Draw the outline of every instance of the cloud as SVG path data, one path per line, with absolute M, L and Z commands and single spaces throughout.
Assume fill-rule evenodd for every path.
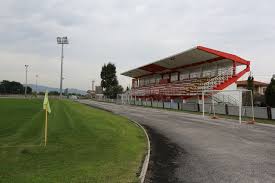
M 25 63 L 30 61 L 32 71 L 41 75 L 41 82 L 53 86 L 59 86 L 60 48 L 56 43 L 56 36 L 68 36 L 70 44 L 65 47 L 64 71 L 66 76 L 65 87 L 76 87 L 84 89 L 89 89 L 89 80 L 95 79 L 98 85 L 100 81 L 99 76 L 101 66 L 105 63 L 111 61 L 117 65 L 118 73 L 128 70 L 158 59 L 190 48 L 197 45 L 203 45 L 237 54 L 252 61 L 252 67 L 254 75 L 262 75 L 262 69 L 268 75 L 272 74 L 275 65 L 270 61 L 274 57 L 275 25 L 273 18 L 275 14 L 273 10 L 275 2 L 268 0 L 264 1 L 208 0 L 198 2 L 190 0 L 177 0 L 160 2 L 156 0 L 138 0 L 126 1 L 118 0 L 102 1 L 96 0 L 92 1 L 82 0 L 77 1 L 71 0 L 49 0 L 45 1 L 29 0 L 23 1 L 17 0 L 1 1 L 0 12 L 0 56 L 1 60 L 0 78 L 6 79 L 13 78 L 22 79 L 14 73 L 21 71 Z M 130 78 L 119 76 L 120 82 L 125 86 L 130 83 Z M 265 67 L 271 64 L 273 67 Z

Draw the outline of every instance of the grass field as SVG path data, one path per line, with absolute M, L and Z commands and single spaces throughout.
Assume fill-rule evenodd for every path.
M 137 176 L 146 148 L 146 140 L 142 130 L 126 119 L 107 112 L 85 106 L 81 104 L 69 101 L 50 100 L 51 104 L 52 112 L 49 116 L 48 137 L 48 143 L 47 147 L 39 146 L 43 140 L 44 120 L 44 113 L 42 109 L 42 100 L 14 99 L 0 99 L 0 182 L 14 182 L 27 183 L 36 182 L 51 183 L 56 182 L 61 183 L 72 182 L 96 182 L 100 183 L 115 182 L 137 182 Z

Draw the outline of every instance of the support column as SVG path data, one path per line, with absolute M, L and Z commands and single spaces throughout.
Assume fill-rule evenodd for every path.
M 203 118 L 205 117 L 205 105 L 204 102 L 205 104 L 204 92 L 202 92 L 202 106 Z
M 213 118 L 217 117 L 215 115 L 215 106 L 213 96 L 213 91 L 212 93 L 212 97 L 211 95 L 212 102 L 212 106 Z
M 237 75 L 236 74 L 236 63 L 237 62 L 233 61 L 233 76 Z

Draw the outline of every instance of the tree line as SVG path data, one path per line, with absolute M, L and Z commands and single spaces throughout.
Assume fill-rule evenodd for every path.
M 270 83 L 267 87 L 266 91 L 265 92 L 265 98 L 267 106 L 269 106 L 275 108 L 275 76 L 273 76 L 273 77 L 270 82 Z
M 4 81 L 0 82 L 0 94 L 24 94 L 25 92 L 25 86 L 23 85 L 19 82 L 14 81 L 2 80 Z M 27 87 L 27 94 L 36 94 L 36 92 L 33 92 L 32 88 L 28 86 Z M 58 96 L 59 94 L 59 92 L 57 91 L 51 91 L 48 93 L 49 95 Z M 65 93 L 64 91 L 63 95 L 73 95 L 80 96 L 80 94 L 74 93 Z M 38 95 L 43 95 L 46 93 L 44 92 L 39 92 Z
M 1 82 L 0 83 L 0 94 L 24 94 L 25 90 L 25 88 L 20 82 L 4 80 Z M 32 92 L 32 88 L 28 86 L 27 89 L 27 94 L 31 94 Z

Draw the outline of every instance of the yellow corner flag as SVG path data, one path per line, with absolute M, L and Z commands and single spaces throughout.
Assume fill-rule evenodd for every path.
M 43 104 L 43 108 L 45 111 L 45 136 L 44 141 L 45 139 L 44 144 L 45 147 L 47 143 L 47 136 L 48 120 L 48 113 L 51 113 L 51 110 L 48 98 L 48 90 L 47 92 L 46 90 Z
M 49 113 L 51 113 L 51 110 L 48 98 L 48 91 L 46 91 L 43 104 L 43 109 L 45 110 Z

